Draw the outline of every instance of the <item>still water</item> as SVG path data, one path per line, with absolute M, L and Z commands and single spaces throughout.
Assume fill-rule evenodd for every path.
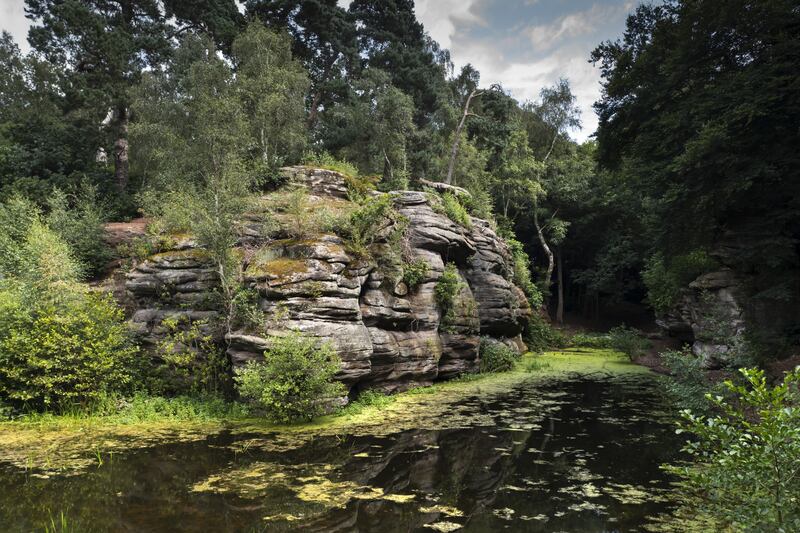
M 526 381 L 497 397 L 467 397 L 450 406 L 437 429 L 385 430 L 377 434 L 341 434 L 295 440 L 287 435 L 226 431 L 198 441 L 170 444 L 118 454 L 79 474 L 38 477 L 8 464 L 0 469 L 0 527 L 1 531 L 39 531 L 53 522 L 59 530 L 117 532 L 338 531 L 392 532 L 471 531 L 582 532 L 647 531 L 654 517 L 670 510 L 670 481 L 658 466 L 673 459 L 680 445 L 653 377 L 638 374 L 617 376 L 578 376 Z

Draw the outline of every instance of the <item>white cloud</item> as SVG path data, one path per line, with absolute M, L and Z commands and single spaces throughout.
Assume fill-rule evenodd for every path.
M 418 19 L 423 22 L 426 30 L 443 48 L 450 48 L 452 40 L 457 28 L 465 25 L 484 24 L 473 8 L 477 5 L 480 0 L 417 0 L 415 4 L 415 11 Z
M 23 52 L 27 52 L 30 48 L 27 41 L 27 34 L 30 23 L 25 17 L 23 0 L 0 0 L 0 29 L 9 32 L 20 47 Z

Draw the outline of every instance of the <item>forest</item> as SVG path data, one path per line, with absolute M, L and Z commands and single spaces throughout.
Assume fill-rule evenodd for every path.
M 423 431 L 392 412 L 417 409 L 428 388 L 445 397 L 464 387 L 500 388 L 505 379 L 543 379 L 520 397 L 547 412 L 546 384 L 551 373 L 579 398 L 596 369 L 587 352 L 635 367 L 622 382 L 647 371 L 659 384 L 629 394 L 667 398 L 664 453 L 653 459 L 654 479 L 678 484 L 681 502 L 644 497 L 680 531 L 800 531 L 800 111 L 800 8 L 795 0 L 667 0 L 635 6 L 618 39 L 597 43 L 587 60 L 601 73 L 602 96 L 594 105 L 600 126 L 584 143 L 570 137 L 584 121 L 568 78 L 538 89 L 538 99 L 519 101 L 468 63 L 460 69 L 417 19 L 413 0 L 24 0 L 30 52 L 3 31 L 0 44 L 0 414 L 0 444 L 11 468 L 43 468 L 23 448 L 45 433 L 137 425 L 236 424 L 334 424 L 384 415 L 401 430 Z M 38 479 L 27 503 L 0 508 L 0 519 L 23 530 L 89 531 L 90 518 L 43 493 L 53 487 Z M 460 523 L 462 499 L 438 504 L 435 522 L 397 522 L 398 527 L 492 531 L 504 520 L 501 513 Z M 624 517 L 632 531 L 644 524 L 628 507 L 636 481 L 606 509 L 573 508 L 562 528 L 592 532 L 589 514 Z M 373 522 L 361 517 L 342 530 L 378 530 L 400 513 L 386 486 Z M 291 520 L 308 519 L 307 511 L 280 511 L 288 526 L 251 528 L 248 514 L 215 525 L 220 531 L 292 530 Z M 527 502 L 536 531 L 555 531 L 559 516 Z M 242 491 L 233 481 L 254 472 L 232 471 L 208 478 L 216 490 Z M 342 489 L 367 482 L 335 479 L 344 510 L 369 499 Z M 332 512 L 303 525 L 308 530 L 332 530 L 341 517 Z M 308 500 L 306 487 L 282 487 L 329 511 L 331 494 Z M 577 491 L 582 505 L 595 498 L 589 477 Z M 120 530 L 118 518 L 104 518 L 97 531 Z M 482 493 L 465 473 L 458 485 Z M 575 360 L 591 368 L 576 381 Z M 630 415 L 656 421 L 655 410 Z M 163 517 L 153 530 L 170 530 Z

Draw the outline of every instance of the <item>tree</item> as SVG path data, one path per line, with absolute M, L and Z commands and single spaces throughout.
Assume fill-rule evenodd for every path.
M 129 108 L 128 89 L 137 82 L 143 70 L 160 65 L 169 50 L 166 24 L 156 0 L 121 0 L 115 4 L 102 0 L 26 0 L 26 15 L 35 21 L 29 32 L 29 41 L 33 47 L 52 63 L 68 65 L 78 107 L 89 109 L 97 128 L 102 123 L 108 126 L 113 137 L 114 177 L 118 191 L 125 191 L 128 181 L 128 140 Z
M 427 126 L 446 94 L 445 69 L 447 57 L 425 33 L 422 25 L 415 17 L 413 0 L 388 0 L 380 2 L 369 0 L 354 0 L 350 5 L 350 12 L 359 25 L 358 34 L 359 48 L 366 66 L 383 70 L 391 77 L 391 83 L 413 99 L 415 112 L 414 121 L 418 127 Z
M 304 122 L 304 112 L 303 100 L 308 88 L 308 78 L 301 64 L 293 59 L 288 38 L 268 29 L 257 21 L 248 25 L 246 29 L 233 43 L 233 56 L 236 72 L 235 84 L 250 128 L 250 137 L 257 160 L 269 170 L 274 172 L 284 161 L 298 158 L 306 144 L 307 137 Z
M 307 125 L 311 130 L 316 126 L 319 109 L 331 105 L 347 91 L 347 77 L 358 73 L 358 47 L 355 23 L 349 13 L 334 0 L 248 0 L 245 4 L 248 17 L 256 18 L 271 26 L 287 29 L 292 38 L 292 50 L 294 57 L 303 62 L 311 81 L 311 89 L 308 101 Z
M 735 0 L 728 2 L 678 1 L 657 5 L 642 5 L 630 16 L 622 39 L 603 43 L 591 54 L 603 74 L 603 98 L 595 105 L 599 115 L 598 155 L 601 166 L 615 172 L 643 197 L 650 213 L 648 227 L 654 244 L 652 252 L 660 252 L 665 259 L 708 247 L 723 255 L 726 265 L 748 280 L 750 301 L 775 310 L 774 316 L 794 317 L 798 306 L 800 262 L 796 221 L 800 215 L 800 179 L 799 135 L 800 101 L 795 59 L 800 51 L 800 14 L 794 1 L 750 2 Z M 748 322 L 770 332 L 767 337 L 780 338 L 792 329 L 791 320 L 757 320 L 761 313 L 746 310 Z M 725 241 L 741 248 L 730 255 L 718 244 L 726 234 Z

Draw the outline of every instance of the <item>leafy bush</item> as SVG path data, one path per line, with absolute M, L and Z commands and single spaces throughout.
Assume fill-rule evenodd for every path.
M 445 215 L 452 221 L 468 229 L 472 228 L 472 222 L 469 214 L 467 210 L 456 195 L 449 193 L 445 193 L 441 195 L 432 195 L 431 207 L 438 213 Z
M 707 412 L 710 405 L 705 399 L 705 395 L 709 393 L 716 395 L 724 394 L 725 390 L 720 384 L 710 382 L 707 378 L 703 368 L 701 358 L 697 357 L 688 349 L 667 351 L 660 354 L 665 366 L 669 369 L 670 375 L 665 381 L 665 387 L 668 394 L 676 405 L 683 409 L 690 409 L 696 412 Z
M 536 352 L 541 352 L 549 348 L 562 348 L 567 346 L 568 340 L 564 334 L 558 330 L 552 327 L 550 323 L 542 316 L 534 312 L 526 326 L 523 335 L 523 340 L 527 345 L 529 350 Z
M 166 387 L 167 392 L 217 393 L 225 391 L 229 385 L 229 365 L 222 348 L 214 339 L 211 333 L 213 326 L 206 320 L 192 320 L 186 315 L 167 317 L 161 323 L 161 327 L 165 330 L 165 334 L 157 346 L 157 351 L 164 364 L 161 385 Z
M 303 165 L 329 170 L 337 172 L 347 177 L 359 177 L 359 172 L 355 165 L 345 160 L 339 160 L 326 151 L 319 152 L 307 152 L 303 157 Z
M 713 270 L 718 265 L 704 250 L 696 250 L 689 253 L 673 257 L 668 263 L 662 256 L 658 255 L 651 257 L 642 273 L 642 278 L 648 290 L 648 301 L 658 314 L 662 314 L 667 312 L 676 305 L 681 292 L 692 281 L 702 274 Z
M 391 404 L 395 401 L 395 397 L 383 393 L 379 391 L 369 389 L 360 392 L 356 400 L 351 403 L 340 413 L 344 415 L 354 415 L 362 412 L 365 408 L 370 407 L 381 409 Z
M 502 343 L 487 337 L 481 337 L 479 350 L 480 362 L 480 373 L 487 373 L 502 372 L 512 370 L 521 357 L 519 353 Z
M 728 400 L 721 396 L 707 396 L 708 401 L 719 414 L 709 417 L 694 414 L 688 410 L 683 411 L 680 431 L 689 432 L 693 437 L 682 449 L 697 461 L 690 465 L 666 466 L 667 470 L 681 478 L 681 486 L 700 502 L 702 511 L 738 531 L 800 531 L 800 394 L 798 387 L 800 372 L 800 368 L 786 375 L 782 383 L 774 387 L 768 387 L 762 370 L 740 369 L 747 383 L 738 386 L 729 381 L 724 384 L 736 398 Z
M 451 326 L 454 319 L 454 300 L 465 285 L 461 280 L 457 267 L 454 263 L 448 263 L 445 267 L 442 275 L 437 282 L 434 293 L 435 299 L 441 312 L 440 329 L 446 329 Z
M 405 263 L 402 268 L 402 281 L 412 290 L 416 288 L 427 278 L 429 269 L 428 263 L 423 259 L 417 259 L 413 261 Z
M 602 334 L 577 332 L 569 338 L 569 346 L 602 349 L 609 349 L 613 348 L 612 341 L 608 334 Z
M 610 346 L 614 349 L 624 353 L 632 360 L 642 355 L 651 345 L 649 341 L 643 337 L 641 332 L 633 328 L 628 328 L 624 325 L 620 325 L 610 330 L 608 334 L 610 342 Z
M 24 404 L 34 408 L 61 408 L 69 404 L 91 401 L 106 393 L 128 389 L 132 382 L 131 372 L 137 350 L 132 341 L 122 312 L 109 296 L 75 290 L 49 302 L 46 298 L 35 304 L 17 288 L 5 286 L 0 292 L 0 396 L 19 405 Z
M 0 227 L 0 243 L 13 255 L 0 261 L 0 398 L 19 405 L 26 404 L 33 408 L 59 408 L 71 403 L 91 401 L 106 392 L 123 390 L 130 385 L 132 367 L 136 353 L 121 311 L 109 296 L 90 292 L 78 282 L 81 270 L 68 245 L 40 221 L 35 211 L 23 209 L 22 204 L 15 204 L 10 210 L 29 213 L 24 230 Z M 8 206 L 3 206 L 0 213 L 8 214 Z
M 241 397 L 251 401 L 265 410 L 267 417 L 278 423 L 288 423 L 300 420 L 307 420 L 324 413 L 327 400 L 343 394 L 342 384 L 333 381 L 333 378 L 340 369 L 340 361 L 329 344 L 321 344 L 315 339 L 294 332 L 285 337 L 273 337 L 269 348 L 265 353 L 265 362 L 250 362 L 242 369 L 237 369 L 235 379 Z
M 71 200 L 66 193 L 58 189 L 54 190 L 48 199 L 49 213 L 46 220 L 47 225 L 63 239 L 69 245 L 76 257 L 84 267 L 86 273 L 90 278 L 94 278 L 103 273 L 109 261 L 113 256 L 113 252 L 105 241 L 105 233 L 103 225 L 106 219 L 102 204 L 95 188 L 85 184 L 78 193 Z
M 530 268 L 531 263 L 528 254 L 524 251 L 524 247 L 522 243 L 511 236 L 506 236 L 505 239 L 512 253 L 513 277 L 514 282 L 525 294 L 532 309 L 538 309 L 542 307 L 543 303 L 543 297 L 541 292 L 532 279 Z

